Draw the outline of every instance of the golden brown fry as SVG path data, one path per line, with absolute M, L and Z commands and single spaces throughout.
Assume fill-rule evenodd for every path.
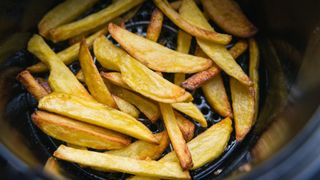
M 127 114 L 104 105 L 97 102 L 88 100 L 81 97 L 62 93 L 56 93 L 54 92 L 44 97 L 40 100 L 38 105 L 39 109 L 48 110 L 46 111 L 52 112 L 81 121 L 98 126 L 106 128 L 140 139 L 150 142 L 157 143 L 157 141 L 154 137 L 149 129 L 140 122 L 131 116 Z
M 123 79 L 129 87 L 133 90 L 143 95 L 156 101 L 167 103 L 173 103 L 177 102 L 190 101 L 192 98 L 191 94 L 186 91 L 180 87 L 173 84 L 157 74 L 140 63 L 130 56 L 124 51 L 114 45 L 104 37 L 100 37 L 95 41 L 94 46 L 94 51 L 97 59 L 103 67 L 108 68 L 108 66 L 105 67 L 106 64 L 115 68 L 121 70 L 121 74 Z
M 232 100 L 233 113 L 234 117 L 235 127 L 236 137 L 237 141 L 242 141 L 246 135 L 250 130 L 253 124 L 255 112 L 255 101 L 254 96 L 255 98 L 255 93 L 253 87 L 247 87 L 240 83 L 236 80 L 232 78 L 230 80 L 230 85 Z
M 87 45 L 85 41 L 82 41 L 80 46 L 79 59 L 81 68 L 84 76 L 85 82 L 92 96 L 99 102 L 103 104 L 107 105 L 111 107 L 116 108 L 117 106 L 112 96 L 99 73 L 98 69 L 94 63 L 91 55 Z
M 112 95 L 112 96 L 120 111 L 124 112 L 134 117 L 134 118 L 138 118 L 140 113 L 138 109 L 127 101 L 115 95 Z
M 61 146 L 54 152 L 54 156 L 60 159 L 96 168 L 106 171 L 111 171 L 109 170 L 132 174 L 166 179 L 191 179 L 188 171 L 184 172 L 181 168 L 178 163 L 174 162 L 162 162 L 146 160 L 138 160 L 126 157 L 117 156 L 108 154 L 91 151 L 74 149 L 63 145 L 59 145 Z
M 194 90 L 197 88 L 198 88 L 208 81 L 221 72 L 221 69 L 215 65 L 212 66 L 212 67 L 204 71 L 197 73 L 193 75 L 183 82 L 182 83 L 182 87 L 183 87 L 189 90 Z M 229 52 L 235 60 L 236 59 L 247 50 L 248 45 L 246 41 L 244 40 L 239 40 L 229 51 Z M 197 47 L 196 52 L 195 54 L 198 56 L 202 56 L 207 57 L 207 56 L 201 49 Z
M 144 38 L 121 28 L 115 24 L 109 23 L 108 29 L 113 38 L 131 55 L 144 64 L 150 68 L 157 71 L 164 72 L 173 72 L 192 73 L 207 69 L 213 64 L 211 60 L 177 52 L 161 45 L 157 43 Z
M 197 38 L 197 42 L 198 44 L 201 48 L 217 65 L 229 75 L 233 77 L 238 80 L 244 84 L 248 86 L 252 86 L 252 82 L 249 78 L 243 71 L 241 67 L 236 62 L 224 46 Z M 189 22 L 200 27 L 204 28 L 208 30 L 214 30 L 208 22 L 200 10 L 194 2 L 193 0 L 185 0 L 182 4 L 180 11 L 181 16 L 187 20 Z
M 152 13 L 150 22 L 148 26 L 147 31 L 146 38 L 152 41 L 157 41 L 160 35 L 162 27 L 164 16 L 160 10 L 156 8 L 157 9 L 154 9 Z
M 193 164 L 191 155 L 185 141 L 179 128 L 172 108 L 169 104 L 159 103 L 160 108 L 164 123 L 170 139 L 172 145 L 175 151 L 180 163 L 181 167 L 185 170 L 192 168 Z
M 221 34 L 214 31 L 202 28 L 198 26 L 196 26 L 187 21 L 178 14 L 170 5 L 167 1 L 168 0 L 153 0 L 153 1 L 158 8 L 175 24 L 180 28 L 186 32 L 194 36 L 204 40 L 211 41 L 216 43 L 225 45 L 229 43 L 231 40 L 231 36 L 226 34 Z
M 256 34 L 258 30 L 257 29 L 247 18 L 235 0 L 201 0 L 202 3 L 205 10 L 208 14 L 211 19 L 221 28 L 228 33 L 229 33 L 235 36 L 245 38 L 251 37 Z
M 187 119 L 182 115 L 179 113 L 175 111 L 174 112 L 177 122 L 178 126 L 185 140 L 186 141 L 188 142 L 189 141 L 193 138 L 194 134 L 195 126 L 192 122 Z
M 200 134 L 189 142 L 187 144 L 191 153 L 194 163 L 193 170 L 199 168 L 204 165 L 212 161 L 220 156 L 224 151 L 229 141 L 232 130 L 232 123 L 231 119 L 227 118 L 212 126 L 202 133 Z M 176 156 L 174 152 L 170 152 L 158 161 L 161 162 L 177 162 L 179 161 Z M 128 179 L 132 180 L 139 180 L 145 177 L 137 176 L 132 177 Z
M 65 173 L 61 167 L 59 165 L 57 161 L 54 157 L 50 157 L 46 162 L 46 163 L 43 169 L 45 172 L 51 175 L 52 175 L 58 179 L 62 180 L 66 180 L 67 179 L 64 174 Z
M 118 149 L 122 148 L 130 144 L 130 139 L 126 136 L 117 132 L 109 130 L 99 127 L 95 126 L 72 119 L 57 115 L 41 111 L 37 111 L 32 114 L 32 119 L 35 124 L 43 131 L 50 136 L 65 142 L 84 147 L 89 147 L 89 148 L 105 150 Z
M 25 71 L 20 72 L 17 77 L 17 80 L 21 82 L 24 85 L 28 92 L 29 92 L 38 100 L 47 95 L 48 93 L 37 81 L 30 73 L 30 72 L 25 70 Z
M 250 40 L 249 38 L 249 51 L 250 55 L 249 64 L 249 75 L 253 82 L 253 86 L 255 94 L 255 108 L 254 123 L 256 120 L 258 115 L 259 109 L 259 72 L 258 72 L 260 60 L 259 50 L 257 43 L 255 40 L 256 39 L 251 38 Z
M 90 15 L 84 18 L 74 22 L 67 24 L 61 26 L 50 30 L 50 39 L 55 42 L 61 41 L 78 35 L 96 28 L 97 27 L 105 25 L 110 21 L 120 15 L 126 12 L 132 8 L 142 3 L 145 0 L 119 0 L 121 1 L 116 1 L 104 9 L 96 13 Z
M 84 1 L 80 0 L 69 0 L 63 2 L 52 9 L 42 18 L 38 25 L 39 32 L 42 36 L 47 37 L 49 30 L 70 22 L 74 20 L 84 12 L 93 6 L 98 0 L 88 0 Z
M 106 79 L 110 81 L 112 83 L 116 85 L 126 89 L 131 90 L 131 88 L 124 82 L 122 78 L 121 73 L 117 72 L 100 72 L 101 76 Z
M 191 102 L 187 103 L 175 103 L 171 104 L 173 108 L 183 113 L 192 118 L 196 121 L 199 122 L 202 127 L 207 127 L 207 122 L 200 110 Z
M 42 37 L 38 35 L 34 35 L 30 40 L 28 44 L 28 50 L 49 66 L 50 70 L 50 74 L 48 80 L 50 86 L 54 92 L 62 92 L 79 96 L 81 96 L 88 99 L 92 99 L 92 98 L 87 91 L 82 85 L 76 78 L 72 72 L 70 70 L 49 47 L 42 38 Z

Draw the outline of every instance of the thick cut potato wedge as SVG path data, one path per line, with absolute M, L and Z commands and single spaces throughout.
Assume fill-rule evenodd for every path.
M 255 94 L 255 110 L 254 123 L 256 120 L 258 115 L 259 109 L 259 70 L 259 65 L 260 61 L 259 49 L 256 41 L 252 38 L 253 39 L 249 39 L 249 51 L 250 55 L 249 62 L 249 75 L 253 82 L 253 86 Z
M 152 134 L 150 130 L 140 122 L 131 116 L 127 114 L 104 105 L 94 101 L 90 101 L 81 97 L 71 95 L 62 93 L 51 93 L 40 100 L 38 105 L 39 109 L 48 110 L 46 111 L 52 112 L 81 121 L 98 126 L 104 127 L 139 139 L 144 140 L 148 142 L 158 143 L 154 136 Z
M 184 117 L 184 116 L 179 113 L 175 111 L 174 112 L 178 126 L 184 138 L 187 142 L 191 140 L 194 136 L 195 125 L 189 120 Z
M 83 13 L 94 5 L 98 0 L 88 0 L 84 1 L 80 0 L 67 0 L 69 1 L 65 1 L 57 6 L 51 10 L 43 17 L 38 25 L 39 32 L 42 36 L 46 37 L 50 29 L 55 28 L 59 26 L 70 22 L 74 20 Z
M 38 100 L 47 95 L 48 93 L 38 82 L 30 73 L 30 72 L 25 70 L 25 71 L 20 72 L 17 77 L 18 82 L 19 81 L 24 85 L 28 92 L 29 92 Z
M 253 124 L 255 112 L 255 101 L 254 96 L 255 98 L 255 93 L 253 87 L 249 87 L 245 86 L 234 79 L 232 77 L 230 80 L 230 85 L 232 100 L 233 113 L 234 117 L 235 127 L 236 137 L 237 141 L 242 141 L 246 135 L 250 130 Z
M 113 38 L 131 55 L 145 65 L 152 69 L 158 71 L 163 72 L 178 73 L 176 72 L 185 73 L 193 73 L 201 71 L 209 68 L 212 64 L 211 60 L 182 53 L 172 50 L 157 43 L 144 38 L 140 36 L 130 32 L 114 24 L 110 23 L 108 29 Z
M 238 37 L 247 38 L 252 36 L 256 34 L 257 33 L 257 29 L 247 18 L 235 0 L 201 0 L 202 3 L 205 10 L 208 14 L 211 19 L 221 28 L 228 33 Z
M 85 41 L 82 41 L 80 46 L 79 59 L 81 68 L 84 76 L 85 82 L 92 96 L 99 102 L 103 104 L 107 105 L 111 107 L 116 108 L 117 106 L 111 94 L 100 75 L 98 70 L 95 64 L 94 63 L 91 55 L 87 45 Z
M 164 16 L 162 12 L 158 9 L 157 8 L 153 10 L 151 17 L 150 22 L 148 26 L 147 31 L 146 38 L 152 41 L 157 41 L 160 35 L 162 27 Z
M 179 102 L 188 101 L 192 100 L 192 95 L 180 87 L 173 84 L 151 70 L 127 54 L 122 50 L 114 45 L 104 37 L 100 37 L 95 41 L 94 46 L 94 51 L 97 58 L 103 67 L 106 63 L 115 67 L 121 71 L 122 78 L 131 89 L 147 97 L 156 101 L 167 103 L 172 103 Z
M 187 102 L 189 103 L 175 103 L 171 104 L 173 108 L 187 115 L 192 118 L 196 121 L 199 122 L 202 127 L 207 127 L 207 122 L 200 110 L 191 102 Z
M 231 36 L 226 34 L 221 34 L 211 30 L 205 29 L 199 26 L 196 26 L 187 21 L 178 14 L 170 5 L 167 1 L 168 0 L 153 0 L 153 1 L 158 8 L 175 24 L 180 28 L 186 32 L 194 36 L 204 40 L 211 41 L 216 43 L 225 45 L 229 43 L 231 40 Z
M 134 118 L 138 118 L 140 113 L 138 109 L 133 105 L 128 102 L 128 101 L 121 98 L 115 95 L 112 95 L 112 96 L 120 111 L 124 112 L 134 117 Z
M 84 147 L 89 147 L 89 148 L 105 150 L 119 149 L 124 147 L 130 144 L 130 139 L 126 136 L 116 132 L 99 127 L 68 118 L 41 111 L 37 111 L 32 114 L 32 119 L 35 124 L 43 131 L 50 136 L 65 142 Z
M 145 0 L 118 0 L 113 3 L 104 9 L 96 13 L 90 15 L 84 18 L 74 22 L 67 24 L 61 26 L 50 30 L 50 39 L 55 42 L 62 41 L 89 31 L 98 27 L 105 25 L 110 21 L 115 18 L 131 9 L 136 6 L 142 3 Z
M 124 82 L 122 78 L 121 73 L 117 72 L 100 72 L 101 76 L 109 81 L 113 84 L 129 90 L 131 90 L 131 88 Z
M 91 151 L 83 150 L 79 150 L 62 145 L 54 152 L 54 156 L 57 158 L 68 161 L 73 162 L 107 171 L 115 171 L 144 176 L 168 179 L 190 179 L 189 171 L 183 171 L 177 162 L 162 162 L 147 160 L 138 160 L 130 158 L 113 155 Z
M 200 47 L 218 66 L 229 75 L 231 76 L 248 86 L 252 86 L 252 82 L 249 78 L 243 71 L 240 66 L 239 66 L 225 47 L 221 45 L 201 39 L 197 38 L 197 42 Z M 180 13 L 182 17 L 190 23 L 208 30 L 214 31 L 214 30 L 207 21 L 202 13 L 193 0 L 184 0 L 180 9 Z
M 48 80 L 50 86 L 54 92 L 61 92 L 75 95 L 84 97 L 88 99 L 92 99 L 92 98 L 87 91 L 70 70 L 59 58 L 50 48 L 45 42 L 42 37 L 38 35 L 34 35 L 28 43 L 28 50 L 40 59 L 43 63 L 47 64 L 50 69 L 50 74 Z
M 159 145 L 154 144 L 139 140 L 131 144 L 124 148 L 118 150 L 114 150 L 105 152 L 107 154 L 132 158 L 134 159 L 147 160 L 147 159 L 154 160 L 158 159 L 164 151 L 168 146 L 170 141 L 168 135 L 166 131 L 154 135 L 160 141 Z
M 179 128 L 172 108 L 169 104 L 159 103 L 160 108 L 164 123 L 170 139 L 172 145 L 179 160 L 181 167 L 185 170 L 192 168 L 193 164 L 191 155 L 185 141 Z
M 183 87 L 189 90 L 194 90 L 197 88 L 198 88 L 208 81 L 221 72 L 221 69 L 215 65 L 212 66 L 212 67 L 204 71 L 202 71 L 193 75 L 183 82 L 182 83 L 182 87 Z M 246 41 L 244 40 L 239 40 L 229 51 L 229 52 L 235 60 L 236 59 L 247 50 L 248 45 Z M 208 57 L 201 49 L 197 47 L 195 55 L 202 57 Z
M 194 165 L 192 169 L 196 169 L 212 161 L 220 156 L 224 151 L 229 141 L 232 130 L 232 122 L 230 118 L 225 118 L 225 119 L 216 124 L 212 126 L 189 142 L 187 144 L 190 150 L 193 159 Z M 178 162 L 175 152 L 171 152 L 159 160 L 159 162 Z M 145 177 L 137 176 L 132 177 L 128 179 L 132 180 L 139 180 Z

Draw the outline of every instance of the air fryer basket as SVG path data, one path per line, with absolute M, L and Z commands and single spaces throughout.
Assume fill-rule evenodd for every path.
M 261 53 L 261 64 L 259 69 L 260 79 L 260 110 L 259 117 L 255 125 L 242 143 L 236 142 L 233 134 L 225 151 L 220 158 L 191 173 L 194 179 L 230 177 L 253 177 L 268 172 L 272 166 L 266 161 L 275 155 L 278 161 L 282 154 L 287 157 L 295 151 L 290 146 L 299 147 L 298 143 L 302 143 L 302 138 L 313 137 L 309 134 L 315 131 L 320 120 L 315 114 L 313 120 L 308 121 L 316 111 L 319 103 L 319 83 L 317 79 L 319 63 L 316 58 L 319 53 L 319 34 L 320 29 L 316 27 L 320 15 L 316 14 L 316 7 L 320 7 L 319 3 L 310 1 L 304 3 L 301 7 L 299 3 L 285 0 L 280 2 L 274 1 L 248 1 L 242 0 L 241 5 L 248 15 L 258 26 L 260 30 L 257 38 Z M 30 118 L 31 113 L 36 109 L 37 102 L 15 79 L 16 74 L 22 69 L 34 63 L 37 59 L 25 50 L 26 43 L 32 34 L 36 32 L 36 24 L 45 12 L 59 2 L 38 3 L 34 0 L 21 2 L 17 1 L 8 1 L 0 2 L 1 11 L 0 18 L 6 21 L 0 25 L 1 39 L 0 60 L 0 128 L 1 140 L 2 144 L 0 148 L 4 163 L 12 165 L 25 176 L 42 176 L 41 168 L 45 162 L 62 142 L 54 139 L 46 135 L 33 124 Z M 128 177 L 124 174 L 116 173 L 104 173 L 81 167 L 75 164 L 59 161 L 59 163 L 71 177 L 79 179 L 120 179 Z M 148 1 L 143 4 L 134 18 L 126 23 L 126 29 L 139 34 L 145 35 L 148 22 L 154 5 Z M 194 101 L 208 120 L 209 126 L 220 121 L 221 117 L 214 112 L 206 102 L 201 90 L 193 92 L 195 99 Z M 170 48 L 175 48 L 177 27 L 166 18 L 159 42 Z M 239 62 L 243 69 L 247 71 L 248 57 L 247 53 L 240 57 Z M 154 131 L 161 129 L 160 124 L 151 124 L 141 116 L 141 121 Z M 86 13 L 92 13 L 106 6 L 110 1 L 104 0 Z M 67 44 L 60 44 L 52 46 L 56 51 L 63 49 Z M 80 68 L 78 63 L 74 63 L 69 66 L 74 72 Z M 197 125 L 195 134 L 200 134 L 204 129 Z M 228 79 L 224 78 L 225 84 L 228 85 Z M 48 74 L 39 74 L 45 78 Z M 247 168 L 252 169 L 252 172 L 248 173 Z M 313 19 L 307 19 L 302 17 L 313 17 Z M 270 162 L 276 163 L 273 157 Z M 289 147 L 284 146 L 289 143 Z

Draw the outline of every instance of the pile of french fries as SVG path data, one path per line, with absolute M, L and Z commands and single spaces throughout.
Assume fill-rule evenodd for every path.
M 258 31 L 233 0 L 200 0 L 205 12 L 200 11 L 199 5 L 192 0 L 175 1 L 170 3 L 165 0 L 153 0 L 156 7 L 151 16 L 146 38 L 125 30 L 124 23 L 134 16 L 143 0 L 116 0 L 104 9 L 77 20 L 80 15 L 96 4 L 97 0 L 82 1 L 78 0 L 67 0 L 55 7 L 44 16 L 38 26 L 40 35 L 35 34 L 29 41 L 27 49 L 41 61 L 27 68 L 16 77 L 38 101 L 38 110 L 32 114 L 32 120 L 42 131 L 54 138 L 66 142 L 52 154 L 56 158 L 75 163 L 101 171 L 127 173 L 133 175 L 128 179 L 190 179 L 189 170 L 194 170 L 216 159 L 224 152 L 233 130 L 232 119 L 233 119 L 237 141 L 242 141 L 253 125 L 258 115 L 259 83 L 259 52 L 256 41 L 252 38 Z M 196 105 L 192 103 L 193 97 L 187 90 L 201 88 L 207 101 L 215 112 L 226 118 L 208 128 L 207 120 Z M 173 50 L 157 43 L 163 25 L 164 15 L 180 28 L 177 37 L 177 49 Z M 153 123 L 163 120 L 164 131 L 154 134 L 138 119 L 141 113 Z M 69 40 L 71 46 L 56 53 L 47 44 L 43 38 L 55 42 Z M 245 73 L 235 60 L 249 49 L 249 74 Z M 230 103 L 221 74 L 223 70 L 229 77 L 232 104 Z M 81 69 L 75 76 L 67 66 L 76 60 L 80 62 Z M 194 138 L 195 122 L 208 129 Z M 209 23 L 210 19 L 228 34 L 217 33 Z M 189 54 L 192 38 L 196 38 L 197 46 L 195 54 Z M 48 79 L 37 78 L 31 75 L 49 71 Z M 119 48 L 106 38 L 107 32 L 120 44 Z M 173 83 L 163 77 L 163 73 L 174 73 Z M 239 40 L 229 49 L 225 48 L 230 42 L 233 35 Z M 46 166 L 55 166 L 55 158 L 50 158 Z M 170 143 L 173 151 L 161 156 Z M 102 68 L 97 68 L 92 56 L 95 56 Z M 190 121 L 186 116 L 195 121 Z M 88 148 L 100 151 L 88 150 Z

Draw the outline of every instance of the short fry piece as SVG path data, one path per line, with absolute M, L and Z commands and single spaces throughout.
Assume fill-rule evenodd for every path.
M 157 41 L 160 35 L 162 27 L 164 17 L 162 12 L 158 9 L 154 9 L 151 15 L 150 25 L 149 23 L 147 30 L 146 38 L 152 41 Z
M 55 138 L 75 145 L 97 149 L 105 150 L 118 149 L 122 148 L 130 144 L 130 139 L 126 136 L 116 132 L 99 127 L 84 123 L 79 121 L 45 112 L 41 111 L 37 111 L 32 114 L 32 119 L 35 124 L 43 131 L 50 136 Z
M 72 148 L 63 145 L 59 145 L 61 146 L 54 152 L 54 156 L 57 158 L 68 161 L 73 162 L 92 167 L 102 169 L 100 170 L 111 171 L 109 170 L 132 174 L 144 176 L 154 177 L 166 179 L 173 179 L 171 178 L 180 179 L 191 179 L 188 171 L 183 172 L 178 163 L 172 162 L 162 162 L 146 160 L 138 160 L 126 157 L 117 156 L 108 154 L 84 150 L 80 150 Z
M 247 18 L 235 0 L 201 0 L 202 3 L 204 8 L 208 14 L 211 19 L 220 27 L 226 32 L 238 37 L 246 38 L 251 37 L 256 34 L 258 30 L 257 29 Z
M 45 42 L 42 37 L 38 35 L 34 35 L 28 43 L 28 50 L 36 56 L 42 61 L 49 66 L 50 70 L 50 74 L 48 80 L 50 86 L 54 92 L 61 92 L 75 95 L 84 97 L 88 99 L 92 99 L 92 98 L 87 91 L 70 70 L 59 58 L 50 48 Z
M 144 1 L 142 0 L 118 0 L 120 1 L 116 1 L 104 9 L 96 13 L 90 15 L 84 18 L 74 22 L 67 24 L 61 26 L 50 30 L 50 38 L 55 42 L 61 41 L 78 35 L 96 28 L 104 25 L 113 19 L 122 14 L 126 12 L 132 8 L 142 3 Z
M 79 59 L 81 68 L 84 76 L 85 82 L 92 96 L 99 102 L 103 104 L 107 105 L 111 107 L 116 108 L 117 106 L 112 96 L 99 73 L 98 69 L 94 63 L 91 55 L 87 45 L 85 41 L 82 41 L 80 46 Z
M 178 126 L 184 138 L 187 142 L 191 140 L 194 136 L 195 125 L 189 120 L 184 117 L 184 116 L 179 113 L 175 111 L 174 112 Z
M 178 14 L 170 5 L 167 1 L 168 0 L 153 0 L 153 1 L 158 8 L 174 23 L 180 28 L 186 32 L 194 36 L 204 40 L 211 41 L 216 43 L 225 45 L 229 43 L 231 40 L 231 36 L 226 34 L 222 34 L 215 32 L 211 30 L 205 29 L 202 27 L 196 26 L 187 21 Z
M 259 65 L 260 61 L 259 49 L 257 43 L 255 39 L 251 38 L 250 40 L 249 38 L 249 51 L 250 55 L 249 62 L 249 75 L 253 82 L 253 86 L 255 94 L 255 110 L 254 123 L 257 119 L 257 118 L 259 110 L 259 71 Z
M 232 103 L 235 125 L 236 137 L 237 141 L 242 141 L 246 135 L 250 130 L 253 124 L 255 112 L 255 101 L 254 96 L 255 93 L 253 88 L 245 86 L 234 79 L 232 77 L 230 80 L 230 86 L 232 99 Z
M 171 104 L 173 108 L 187 115 L 192 118 L 196 121 L 199 122 L 202 127 L 207 127 L 207 122 L 200 110 L 191 102 L 187 102 L 189 103 L 175 103 Z
M 29 92 L 38 100 L 47 95 L 48 93 L 38 82 L 30 73 L 30 72 L 25 70 L 18 74 L 17 79 L 18 80 L 25 86 L 28 92 Z
M 188 148 L 180 130 L 177 123 L 172 107 L 168 104 L 159 103 L 161 112 L 165 126 L 168 132 L 171 143 L 179 160 L 181 166 L 184 170 L 192 168 L 193 164 L 192 162 L 192 158 Z
M 120 111 L 124 112 L 134 117 L 134 118 L 138 118 L 140 113 L 138 109 L 133 105 L 131 104 L 127 101 L 117 96 L 113 95 L 112 96 Z
M 51 93 L 40 100 L 38 105 L 39 109 L 48 110 L 46 111 L 52 112 L 81 121 L 98 126 L 106 128 L 140 139 L 150 142 L 157 143 L 157 141 L 154 137 L 149 129 L 140 122 L 129 115 L 120 111 L 114 109 L 104 105 L 97 102 L 88 100 L 81 97 L 60 93 Z
M 67 0 L 69 1 L 65 1 L 57 6 L 51 10 L 43 17 L 38 25 L 39 32 L 41 35 L 46 37 L 50 29 L 55 28 L 66 23 L 68 23 L 75 19 L 79 16 L 84 12 L 93 6 L 98 0 L 88 0 L 84 1 L 80 0 Z
M 109 23 L 108 29 L 113 38 L 131 55 L 145 65 L 154 70 L 162 72 L 169 72 L 174 73 L 178 72 L 185 73 L 193 73 L 201 71 L 209 68 L 212 64 L 211 60 L 182 53 L 172 50 L 157 43 L 144 38 L 128 31 L 123 29 L 115 24 Z
M 252 86 L 252 82 L 249 78 L 243 71 L 240 66 L 236 62 L 224 46 L 211 42 L 210 42 L 197 38 L 197 42 L 198 44 L 201 48 L 217 65 L 229 75 L 233 77 L 238 80 L 244 84 L 248 86 Z M 200 27 L 213 31 L 214 30 L 207 21 L 203 14 L 197 6 L 193 0 L 185 0 L 182 4 L 180 11 L 181 16 L 189 22 Z
M 185 101 L 192 100 L 192 95 L 180 87 L 173 84 L 146 67 L 127 54 L 122 50 L 114 45 L 104 37 L 100 37 L 95 41 L 94 46 L 94 51 L 98 61 L 105 67 L 104 64 L 108 64 L 121 70 L 121 74 L 123 79 L 129 87 L 133 90 L 143 95 L 156 101 L 167 103 L 172 103 Z

